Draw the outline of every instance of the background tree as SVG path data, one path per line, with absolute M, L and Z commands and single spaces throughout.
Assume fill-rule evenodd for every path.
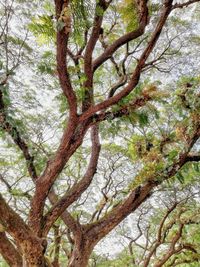
M 122 239 L 120 242 L 124 245 L 124 249 L 110 265 L 116 266 L 120 265 L 129 266 L 199 266 L 198 238 L 197 231 L 198 233 L 199 221 L 198 215 L 199 203 L 199 188 L 194 179 L 190 186 L 185 182 L 182 184 L 173 185 L 169 184 L 162 187 L 154 194 L 154 198 L 149 200 L 138 209 L 136 213 L 130 216 L 129 220 L 129 224 L 126 223 L 122 224 L 117 230 L 119 236 L 120 234 Z M 105 261 L 105 266 L 109 266 L 109 261 Z M 158 201 L 155 208 L 154 201 Z M 99 266 L 101 266 L 101 262 L 99 260 Z
M 182 182 L 186 165 L 190 172 L 190 177 L 194 175 L 193 171 L 198 165 L 192 162 L 199 162 L 198 141 L 200 133 L 198 57 L 198 32 L 196 12 L 199 7 L 198 1 L 187 1 L 179 3 L 169 0 L 158 3 L 151 1 L 86 1 L 55 1 L 55 5 L 47 0 L 43 3 L 20 1 L 1 1 L 2 20 L 0 48 L 2 53 L 1 66 L 0 116 L 2 145 L 1 170 L 2 193 L 0 198 L 1 254 L 10 266 L 57 266 L 63 262 L 69 266 L 87 266 L 91 254 L 97 243 L 149 198 L 157 187 L 167 180 L 176 178 Z M 176 233 L 177 226 L 183 223 L 178 216 L 179 223 L 174 222 L 173 228 Z M 194 51 L 188 56 L 188 48 L 192 43 Z M 188 6 L 192 7 L 194 12 L 192 19 Z M 182 20 L 183 10 L 187 16 L 188 20 Z M 163 211 L 163 218 L 168 217 L 168 211 Z M 173 240 L 169 237 L 170 242 L 173 246 Z M 187 60 L 188 68 L 184 67 Z M 160 256 L 162 261 L 162 250 Z

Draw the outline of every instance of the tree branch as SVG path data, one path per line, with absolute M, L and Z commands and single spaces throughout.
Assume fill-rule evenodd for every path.
M 171 213 L 172 213 L 177 206 L 178 203 L 174 203 L 174 205 L 172 205 L 172 207 L 168 209 L 159 226 L 157 237 L 157 238 L 154 245 L 151 247 L 150 248 L 149 254 L 147 256 L 144 260 L 143 267 L 147 267 L 148 266 L 151 259 L 152 255 L 156 253 L 157 248 L 161 245 L 163 237 L 162 233 L 164 224 L 165 224 L 165 222 L 170 214 Z
M 184 3 L 177 3 L 171 7 L 173 8 L 171 9 L 182 8 L 183 8 L 188 6 L 194 3 L 200 2 L 200 0 L 191 0 L 189 1 L 188 1 Z
M 73 90 L 69 76 L 67 68 L 66 59 L 68 51 L 67 47 L 68 43 L 68 41 L 71 25 L 71 21 L 70 14 L 68 14 L 69 17 L 65 17 L 62 19 L 68 20 L 63 22 L 65 22 L 65 26 L 62 30 L 58 30 L 57 33 L 57 68 L 60 84 L 64 94 L 67 98 L 70 109 L 71 116 L 72 118 L 77 116 L 77 101 L 75 92 Z M 55 0 L 56 14 L 57 20 L 61 19 L 62 13 L 67 7 L 68 9 L 69 1 L 57 0 Z M 67 16 L 68 15 L 66 13 L 65 16 Z
M 94 123 L 117 118 L 130 115 L 131 113 L 132 112 L 144 106 L 145 106 L 145 104 L 153 99 L 152 97 L 146 94 L 147 95 L 143 95 L 130 103 L 119 108 L 118 110 L 114 111 L 103 112 L 99 114 L 95 114 L 93 117 Z
M 0 253 L 8 264 L 12 267 L 21 267 L 22 265 L 22 258 L 20 254 L 13 244 L 12 243 L 8 238 L 5 233 L 6 232 L 0 232 Z
M 195 130 L 193 134 L 188 141 L 187 147 L 187 151 L 185 151 L 179 155 L 179 158 L 174 164 L 163 171 L 163 175 L 160 176 L 159 181 L 154 178 L 148 180 L 144 185 L 140 185 L 133 189 L 127 198 L 121 203 L 118 206 L 114 207 L 112 211 L 97 222 L 86 226 L 86 236 L 96 239 L 101 239 L 107 234 L 117 225 L 125 218 L 143 203 L 151 194 L 153 189 L 164 181 L 169 179 L 174 176 L 181 167 L 187 162 L 187 158 L 188 154 L 195 143 L 198 139 L 200 135 L 200 124 L 197 124 Z
M 18 214 L 13 210 L 9 206 L 4 199 L 0 193 L 0 212 L 1 216 L 0 218 L 0 222 L 3 226 L 6 232 L 8 232 L 18 244 L 19 244 L 22 251 L 22 254 L 26 254 L 29 253 L 29 249 L 32 247 L 34 250 L 43 251 L 44 249 L 43 245 L 44 245 L 40 239 L 36 237 Z
M 142 69 L 144 66 L 147 59 L 155 46 L 163 28 L 168 17 L 171 11 L 172 4 L 173 0 L 169 0 L 164 3 L 166 4 L 165 5 L 163 11 L 158 22 L 155 30 L 152 35 L 148 44 L 141 56 L 131 78 L 129 83 L 122 91 L 110 98 L 92 107 L 91 107 L 81 115 L 80 120 L 83 121 L 97 112 L 103 109 L 105 109 L 117 103 L 123 98 L 129 94 L 135 87 L 138 83 Z
M 176 247 L 175 248 L 177 241 L 181 238 L 184 225 L 185 224 L 181 224 L 180 223 L 179 228 L 171 242 L 170 245 L 169 249 L 162 258 L 163 259 L 158 260 L 158 262 L 153 266 L 156 267 L 160 267 L 164 265 L 164 263 L 168 261 L 171 256 L 181 251 L 182 249 L 183 251 L 183 247 L 184 246 L 180 245 Z
M 200 160 L 200 155 L 198 154 L 188 154 L 188 155 L 186 159 L 187 162 L 199 162 Z
M 62 238 L 59 230 L 59 226 L 54 226 L 54 248 L 55 246 L 54 251 L 54 259 L 52 263 L 52 266 L 54 267 L 58 267 L 60 266 L 59 263 L 60 245 L 61 247 L 61 238 Z
M 19 132 L 17 128 L 9 123 L 9 121 L 7 118 L 6 108 L 4 104 L 2 90 L 0 90 L 0 122 L 2 129 L 3 129 L 10 135 L 17 146 L 19 147 L 23 154 L 26 161 L 27 168 L 30 175 L 34 180 L 37 178 L 36 170 L 34 164 L 34 158 L 30 153 L 28 147 L 26 143 L 21 137 Z M 6 85 L 7 81 L 7 79 L 5 82 Z
M 70 121 L 67 128 L 64 133 L 59 146 L 57 150 L 53 159 L 48 162 L 46 167 L 43 173 L 36 181 L 36 188 L 34 196 L 32 200 L 30 213 L 29 216 L 29 224 L 35 232 L 40 232 L 41 235 L 43 212 L 45 201 L 54 182 L 63 169 L 66 163 L 76 150 L 81 144 L 83 140 L 85 134 L 89 126 L 88 121 L 80 125 L 78 121 Z
M 43 231 L 44 235 L 46 235 L 52 225 L 57 219 L 72 203 L 78 199 L 81 195 L 88 187 L 89 186 L 96 171 L 99 156 L 100 150 L 100 146 L 98 132 L 98 127 L 96 124 L 91 130 L 92 149 L 90 161 L 86 172 L 82 179 L 77 183 L 59 200 L 58 200 L 45 216 L 44 219 L 44 227 Z M 68 227 L 71 228 L 69 224 L 68 223 Z
M 1 127 L 10 135 L 15 143 L 19 148 L 22 152 L 26 161 L 29 174 L 33 181 L 35 183 L 38 177 L 36 171 L 34 163 L 34 158 L 31 154 L 27 144 L 23 138 L 21 137 L 20 133 L 16 127 L 10 124 L 8 120 L 7 119 L 7 115 L 5 106 L 3 100 L 3 95 L 1 90 L 0 92 L 0 121 L 2 125 Z M 52 190 L 49 194 L 48 196 L 50 200 L 53 205 L 58 201 L 58 199 L 54 191 Z M 61 217 L 66 225 L 69 225 L 69 214 L 65 211 L 61 216 Z M 1 84 L 1 86 L 3 86 L 7 84 L 8 76 Z M 10 190 L 10 186 L 11 185 L 7 184 L 8 189 Z M 3 183 L 6 183 L 5 179 Z
M 31 154 L 27 144 L 23 138 L 21 136 L 19 131 L 16 126 L 11 125 L 7 119 L 7 115 L 6 110 L 3 99 L 3 94 L 1 90 L 0 92 L 0 118 L 1 126 L 12 138 L 14 142 L 19 148 L 22 152 L 27 164 L 27 167 L 29 174 L 33 181 L 35 183 L 38 177 L 34 163 L 34 158 Z M 48 196 L 52 204 L 56 204 L 54 203 L 58 201 L 58 199 L 54 191 L 51 191 Z M 67 225 L 69 224 L 69 220 L 67 212 L 64 212 L 61 216 L 65 224 Z M 8 81 L 8 76 L 4 81 L 2 81 L 0 85 L 2 86 L 6 85 Z M 9 188 L 7 189 L 10 190 L 10 185 L 4 180 L 2 181 L 7 184 L 5 185 Z
M 143 0 L 141 1 L 140 2 L 140 7 L 138 6 L 139 11 L 140 9 L 139 25 L 138 29 L 126 34 L 118 39 L 112 44 L 106 48 L 106 49 L 93 63 L 93 71 L 94 71 L 109 59 L 113 54 L 115 52 L 122 46 L 127 43 L 137 38 L 143 34 L 146 26 L 148 24 L 149 16 L 148 18 L 148 13 L 147 0 Z
M 92 104 L 93 100 L 93 76 L 92 61 L 92 57 L 95 46 L 98 40 L 103 19 L 103 14 L 101 14 L 99 10 L 102 10 L 104 13 L 108 6 L 104 0 L 101 0 L 97 2 L 96 7 L 95 14 L 92 31 L 91 35 L 86 46 L 86 48 L 84 58 L 84 72 L 86 76 L 86 80 L 84 83 L 85 92 L 84 99 L 82 105 L 82 110 L 84 111 L 88 109 Z

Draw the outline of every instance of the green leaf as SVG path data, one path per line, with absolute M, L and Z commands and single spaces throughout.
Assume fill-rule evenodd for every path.
M 172 161 L 175 159 L 178 154 L 178 151 L 177 150 L 173 150 L 169 152 L 168 157 L 169 160 Z
M 184 176 L 181 174 L 180 170 L 176 175 L 176 176 L 179 181 L 179 182 L 183 184 L 185 179 L 184 180 Z
M 140 126 L 144 126 L 148 124 L 149 121 L 147 113 L 143 112 L 145 113 L 140 113 L 138 114 L 139 122 Z

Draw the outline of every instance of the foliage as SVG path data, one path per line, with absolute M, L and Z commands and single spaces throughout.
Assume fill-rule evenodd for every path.
M 168 267 L 179 262 L 181 267 L 198 266 L 199 262 L 199 186 L 199 137 L 200 103 L 199 50 L 198 28 L 196 24 L 199 3 L 173 3 L 171 8 L 169 0 L 162 4 L 157 1 L 135 1 L 131 0 L 113 1 L 48 1 L 9 0 L 0 3 L 0 54 L 0 136 L 1 153 L 0 160 L 0 226 L 5 225 L 6 240 L 12 243 L 15 252 L 19 251 L 20 257 L 26 261 L 32 257 L 37 261 L 49 262 L 54 266 L 65 266 L 76 259 L 86 259 L 88 250 L 88 265 L 100 267 L 142 266 L 150 254 L 148 266 L 154 266 L 168 254 L 181 225 L 184 225 L 181 234 L 174 248 L 185 249 L 179 253 L 174 252 L 162 265 Z M 0 251 L 4 257 L 6 252 L 2 250 L 3 244 L 0 238 Z M 78 267 L 85 267 L 87 263 L 80 262 Z M 187 6 L 193 6 L 193 16 Z M 109 243 L 109 251 L 103 245 Z M 117 244 L 116 252 L 112 245 Z M 150 255 L 151 248 L 156 251 Z

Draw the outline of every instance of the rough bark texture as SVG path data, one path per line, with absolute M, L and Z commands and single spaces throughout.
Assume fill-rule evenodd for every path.
M 94 246 L 94 240 L 89 240 L 84 237 L 85 236 L 80 235 L 76 238 L 74 248 L 69 262 L 68 267 L 87 267 L 88 262 L 89 258 Z
M 45 266 L 44 251 L 45 253 L 46 245 L 45 240 L 43 240 L 37 237 L 29 228 L 18 214 L 10 208 L 6 202 L 0 194 L 0 212 L 1 216 L 0 218 L 0 222 L 8 233 L 10 234 L 19 246 L 21 252 L 23 256 L 24 262 L 27 264 L 24 266 Z
M 20 254 L 17 249 L 11 242 L 7 237 L 5 233 L 6 232 L 0 232 L 0 253 L 8 264 L 9 266 L 14 267 L 21 267 L 22 265 L 22 258 Z

